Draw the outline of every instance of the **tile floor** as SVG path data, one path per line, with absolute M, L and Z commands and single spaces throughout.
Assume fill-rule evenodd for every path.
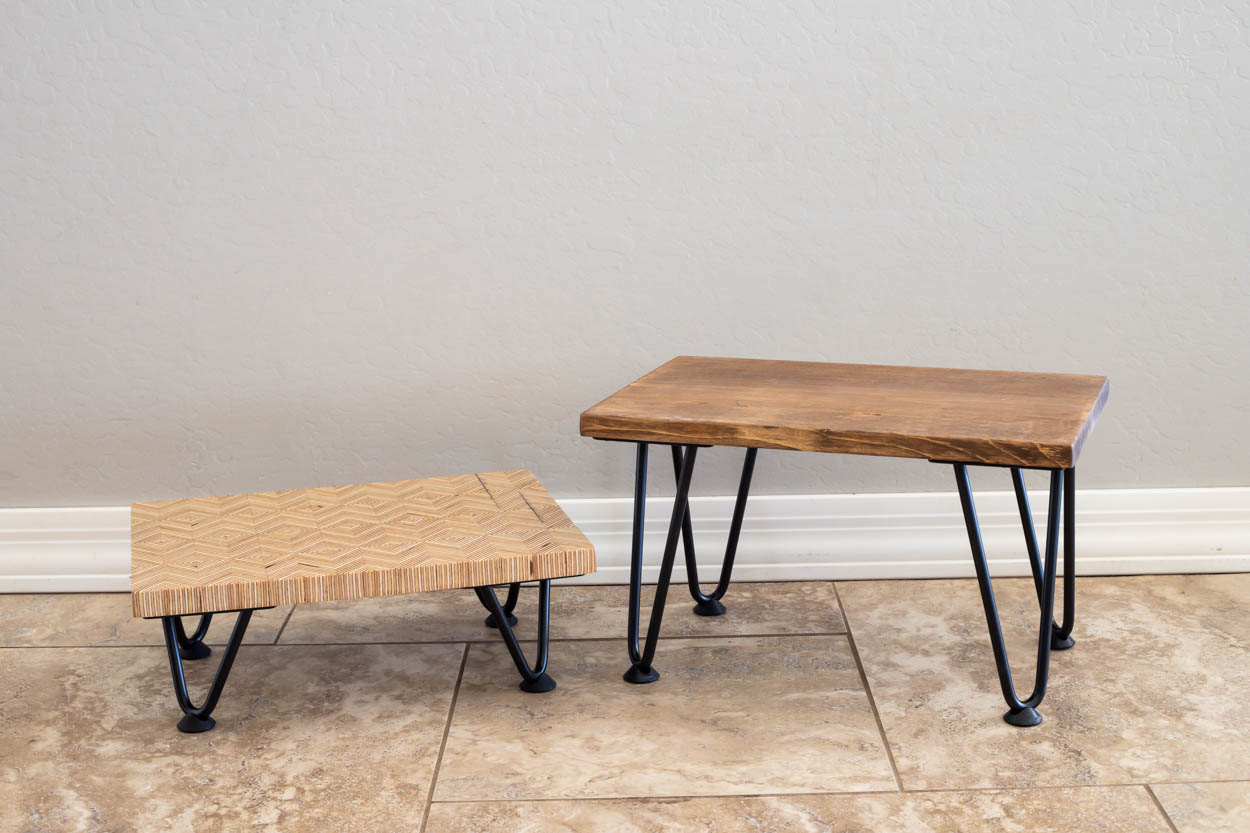
M 1006 726 L 976 584 L 966 580 L 739 584 L 730 589 L 724 618 L 697 618 L 684 595 L 672 593 L 656 664 L 663 678 L 649 687 L 621 682 L 625 591 L 622 587 L 557 587 L 553 592 L 552 672 L 560 687 L 546 695 L 523 694 L 504 649 L 468 591 L 269 611 L 257 615 L 208 734 L 181 735 L 158 625 L 130 619 L 128 595 L 0 596 L 0 831 L 429 831 L 882 831 L 886 833 L 1010 831 L 1206 833 L 1250 830 L 1250 733 L 1244 729 L 1243 694 L 1250 689 L 1250 574 L 1079 579 L 1076 649 L 1054 655 L 1043 725 L 1029 730 Z M 1003 580 L 995 584 L 1021 687 L 1030 683 L 1036 603 L 1029 580 Z M 532 639 L 536 593 L 526 592 L 518 608 L 520 637 Z M 187 665 L 192 688 L 203 687 L 216 665 L 213 659 Z

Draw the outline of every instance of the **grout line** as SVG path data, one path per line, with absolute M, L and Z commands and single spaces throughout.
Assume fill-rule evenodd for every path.
M 831 582 L 843 621 L 846 632 L 846 636 L 879 732 L 881 740 L 888 758 L 892 774 L 897 788 L 900 792 L 904 792 L 896 762 L 867 677 L 853 634 L 849 618 L 841 601 L 836 582 Z
M 861 795 L 898 795 L 901 799 L 936 793 L 1009 793 L 1027 790 L 1082 789 L 1123 789 L 1131 787 L 1146 787 L 1146 784 L 1071 784 L 1064 787 L 1036 787 L 1032 785 L 1017 787 L 963 787 L 944 789 L 907 789 L 900 793 L 897 789 L 834 789 L 821 792 L 767 793 L 702 793 L 695 795 L 666 794 L 658 795 L 591 795 L 587 797 L 570 797 L 566 795 L 555 795 L 549 798 L 457 798 L 435 800 L 434 804 L 540 804 L 550 802 L 616 802 L 621 799 L 630 802 L 663 802 L 674 799 L 709 798 L 798 798 L 828 795 L 851 798 Z
M 842 637 L 848 636 L 846 631 L 832 632 L 753 633 L 699 634 L 677 634 L 666 636 L 665 640 L 708 640 L 746 638 L 754 639 L 765 638 Z M 499 639 L 485 635 L 481 638 L 452 640 L 418 640 L 335 642 L 287 643 L 283 644 L 328 645 L 332 646 L 373 644 L 390 645 L 416 644 L 420 645 L 435 644 L 498 644 Z M 549 637 L 549 641 L 554 643 L 615 642 L 621 639 L 620 635 L 607 637 Z M 517 635 L 518 642 L 533 642 L 537 637 Z M 121 646 L 97 646 L 101 647 L 123 647 Z M 19 646 L 23 647 L 43 647 L 41 646 Z M 66 646 L 47 646 L 51 647 L 68 647 Z M 90 646 L 72 646 L 76 647 L 92 647 Z
M 1143 786 L 1168 825 L 1172 833 L 1179 833 L 1178 829 L 1163 805 L 1149 784 L 1144 784 Z
M 492 639 L 488 633 L 479 639 L 413 640 L 370 640 L 355 642 L 294 642 L 282 643 L 283 646 L 342 646 L 365 645 L 443 645 L 466 644 L 498 644 L 498 636 Z M 673 635 L 665 638 L 679 640 L 704 640 L 746 638 L 799 638 L 808 637 L 847 636 L 847 632 L 748 633 L 704 634 Z M 0 646 L 0 650 L 30 650 L 64 648 L 131 648 L 164 647 L 160 642 L 143 644 L 67 645 L 38 645 Z M 549 642 L 614 642 L 620 640 L 619 636 L 605 637 L 550 637 Z M 273 646 L 278 643 L 245 643 L 254 647 Z M 536 637 L 518 636 L 518 642 L 533 642 Z
M 1162 780 L 1152 779 L 1149 783 L 1153 785 L 1177 785 L 1200 784 L 1215 784 L 1246 783 L 1250 782 L 1250 776 L 1245 778 L 1201 779 L 1178 781 Z
M 770 793 L 720 793 L 689 795 L 675 794 L 649 795 L 623 795 L 576 797 L 558 796 L 552 797 L 504 798 L 460 799 L 440 800 L 432 802 L 442 804 L 539 803 L 562 802 L 662 801 L 692 799 L 767 798 L 772 797 L 839 796 L 895 796 L 901 794 L 896 790 L 850 790 L 846 791 Z
M 277 645 L 295 610 L 298 605 L 291 605 L 288 613 L 273 640 L 272 645 Z
M 439 749 L 431 776 L 431 782 L 424 811 L 418 833 L 424 833 L 432 805 L 438 776 L 445 750 L 466 665 L 471 644 L 465 642 L 462 658 L 452 696 Z
M 1142 787 L 1149 786 L 1144 782 L 1108 782 L 1091 784 L 1063 783 L 1056 784 L 1028 785 L 1022 784 L 999 786 L 930 787 L 908 789 L 902 792 L 908 794 L 974 792 L 988 792 L 1010 790 L 1053 790 Z M 1250 783 L 1249 779 L 1228 779 L 1220 781 L 1151 781 L 1152 785 L 1180 785 L 1222 783 Z
M 459 799 L 435 800 L 431 803 L 446 804 L 533 803 L 562 802 L 655 801 L 680 799 L 773 798 L 828 796 L 850 797 L 861 796 L 885 796 L 914 797 L 929 794 L 968 793 L 1003 793 L 1029 791 L 1123 789 L 1141 787 L 1149 789 L 1149 785 L 1142 783 L 1119 783 L 1115 784 L 1029 785 L 919 789 L 907 790 L 852 790 L 804 791 L 773 793 L 722 793 L 700 794 L 623 795 L 580 797 L 558 796 L 550 797 Z M 1215 782 L 1192 782 L 1197 783 L 1219 783 Z

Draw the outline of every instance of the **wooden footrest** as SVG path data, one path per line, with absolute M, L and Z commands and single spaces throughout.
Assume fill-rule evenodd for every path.
M 595 549 L 530 471 L 516 470 L 459 476 L 142 503 L 132 505 L 132 597 L 135 616 L 150 618 L 483 586 L 580 575 L 595 571 Z
M 135 616 L 160 618 L 177 702 L 183 713 L 177 729 L 192 734 L 213 730 L 216 706 L 254 610 L 279 605 L 362 598 L 471 587 L 490 614 L 487 624 L 498 629 L 523 681 L 518 686 L 527 693 L 546 693 L 557 686 L 547 673 L 551 580 L 595 571 L 594 549 L 529 470 L 514 471 L 134 504 L 132 508 L 132 599 Z M 191 700 L 183 668 L 185 660 L 203 660 L 214 652 L 204 641 L 215 612 L 239 612 L 208 692 L 199 706 Z M 537 644 L 534 662 L 527 661 L 512 629 L 520 582 L 538 581 Z M 188 636 L 180 616 L 200 614 L 199 626 Z M 510 584 L 507 601 L 501 604 L 491 585 Z

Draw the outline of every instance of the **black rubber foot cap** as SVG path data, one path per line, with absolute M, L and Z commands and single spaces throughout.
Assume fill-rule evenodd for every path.
M 1056 650 L 1060 651 L 1070 649 L 1076 644 L 1074 639 L 1069 636 L 1061 639 L 1056 635 L 1052 633 L 1051 642 L 1051 650 Z
M 1009 711 L 1004 714 L 1003 718 L 1008 724 L 1019 727 L 1030 727 L 1040 725 L 1043 720 L 1041 715 L 1033 708 L 1025 708 L 1017 712 Z
M 199 718 L 185 713 L 181 720 L 178 722 L 177 727 L 181 732 L 191 734 L 201 733 L 211 730 L 215 725 L 215 721 L 212 717 Z
M 556 688 L 556 682 L 548 674 L 544 673 L 534 679 L 524 681 L 519 684 L 520 690 L 530 693 L 543 693 L 548 692 Z
M 498 629 L 498 625 L 495 618 L 494 614 L 490 614 L 483 620 L 486 627 Z M 517 617 L 511 613 L 506 614 L 509 626 L 516 626 L 518 622 Z
M 723 615 L 726 611 L 725 607 L 718 599 L 710 599 L 697 603 L 692 610 L 698 615 L 708 617 Z
M 659 679 L 659 674 L 654 668 L 643 671 L 636 666 L 632 666 L 623 674 L 623 679 L 632 684 L 646 684 L 651 683 Z
M 204 659 L 210 656 L 212 652 L 211 648 L 207 645 L 201 642 L 197 642 L 185 647 L 180 647 L 179 653 L 184 660 L 199 660 Z

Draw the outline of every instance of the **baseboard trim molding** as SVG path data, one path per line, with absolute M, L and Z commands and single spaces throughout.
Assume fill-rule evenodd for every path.
M 760 495 L 749 500 L 734 576 L 741 581 L 967 577 L 974 575 L 957 495 L 944 493 L 821 495 Z M 1078 575 L 1174 573 L 1250 572 L 1250 487 L 1229 488 L 1077 490 Z M 83 508 L 0 509 L 0 592 L 124 591 L 129 589 L 129 507 Z M 627 580 L 632 508 L 630 498 L 560 500 L 561 504 L 596 546 L 600 571 L 569 583 L 623 583 Z M 977 504 L 992 571 L 997 576 L 1029 575 L 1013 493 L 1000 491 L 978 493 Z M 705 582 L 716 577 L 732 511 L 732 496 L 692 498 L 691 507 L 699 554 L 700 573 Z M 648 501 L 645 534 L 647 551 L 645 580 L 655 581 L 672 499 L 657 496 Z M 1042 478 L 1033 485 L 1033 506 L 1045 505 Z M 1040 537 L 1045 525 L 1045 514 L 1036 517 Z M 674 576 L 684 582 L 686 572 L 679 565 Z
M 0 509 L 0 592 L 20 593 L 33 592 L 75 592 L 129 590 L 129 506 L 57 508 Z

